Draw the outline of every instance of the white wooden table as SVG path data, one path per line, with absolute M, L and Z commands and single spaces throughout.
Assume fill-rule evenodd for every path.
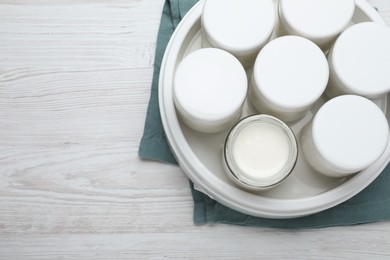
M 356 226 L 294 231 L 242 227 L 226 225 L 195 226 L 192 221 L 193 204 L 187 178 L 177 167 L 139 160 L 137 152 L 143 129 L 152 78 L 154 53 L 163 0 L 0 0 L 0 259 L 87 259 L 200 258 L 305 259 L 390 259 L 390 221 Z M 390 25 L 390 0 L 369 0 L 377 8 Z

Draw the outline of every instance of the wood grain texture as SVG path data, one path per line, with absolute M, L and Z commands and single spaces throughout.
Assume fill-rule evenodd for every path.
M 208 258 L 282 259 L 286 258 L 303 259 L 390 259 L 390 222 L 385 222 L 347 227 L 289 231 L 261 228 L 251 228 L 227 225 L 195 226 L 192 221 L 193 204 L 186 176 L 177 167 L 138 159 L 137 151 L 143 129 L 153 70 L 154 53 L 163 0 L 103 0 L 59 1 L 37 0 L 0 0 L 0 259 L 119 259 Z M 390 2 L 386 0 L 371 0 L 386 20 L 390 25 Z

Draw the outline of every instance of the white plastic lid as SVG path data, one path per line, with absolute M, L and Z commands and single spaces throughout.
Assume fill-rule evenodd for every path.
M 207 0 L 204 6 L 202 16 L 202 27 L 207 35 L 208 40 L 213 46 L 221 48 L 234 53 L 238 52 L 242 55 L 246 55 L 260 48 L 271 35 L 273 31 L 276 17 L 274 4 L 272 0 Z
M 319 47 L 309 40 L 298 36 L 284 36 L 276 39 L 267 44 L 260 52 L 255 62 L 253 75 L 259 92 L 267 99 L 269 103 L 284 111 L 297 111 L 314 103 L 322 94 L 326 88 L 329 76 L 329 69 L 326 57 Z
M 297 34 L 313 40 L 318 39 L 335 36 L 343 30 L 350 21 L 354 13 L 355 5 L 355 0 L 279 0 L 279 9 L 284 20 L 292 30 Z
M 331 58 L 332 65 L 337 76 L 340 80 L 349 89 L 345 90 L 350 93 L 357 94 L 369 97 L 375 97 L 387 93 L 390 89 L 390 28 L 386 26 L 372 22 L 365 22 L 354 25 L 343 32 L 336 41 L 333 47 Z
M 179 111 L 186 117 L 195 120 L 213 122 L 227 119 L 241 107 L 245 99 L 247 91 L 247 80 L 246 73 L 240 62 L 231 54 L 223 50 L 214 48 L 203 48 L 195 51 L 186 56 L 178 66 L 175 74 L 174 83 L 174 101 Z
M 344 95 L 332 99 L 322 106 L 314 118 L 312 131 L 314 144 L 320 154 L 327 163 L 337 171 L 346 172 L 357 172 L 367 167 L 379 158 L 384 151 L 388 143 L 389 133 L 389 127 L 385 116 L 378 106 L 371 101 L 363 97 L 355 95 Z

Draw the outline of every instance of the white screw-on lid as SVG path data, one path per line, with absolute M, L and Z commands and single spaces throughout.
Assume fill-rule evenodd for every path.
M 386 26 L 372 22 L 365 22 L 354 25 L 343 32 L 336 41 L 333 47 L 330 59 L 334 69 L 334 72 L 346 88 L 344 91 L 352 94 L 357 94 L 369 97 L 376 97 L 390 91 L 390 28 Z
M 355 7 L 355 1 L 353 0 L 280 0 L 279 5 L 279 10 L 284 21 L 284 23 L 288 25 L 286 29 L 297 34 L 308 38 L 314 41 L 336 36 L 339 33 L 345 28 L 350 21 L 353 15 Z
M 178 66 L 175 74 L 174 83 L 174 100 L 177 108 L 182 115 L 196 124 L 203 124 L 217 127 L 222 124 L 226 124 L 235 113 L 240 110 L 246 97 L 247 89 L 247 78 L 246 73 L 240 62 L 231 54 L 223 50 L 214 48 L 206 48 L 194 51 L 185 57 Z M 210 129 L 211 133 L 222 129 Z
M 235 54 L 246 55 L 260 48 L 271 35 L 273 31 L 276 17 L 274 4 L 272 0 L 207 0 L 204 6 L 202 16 L 202 28 L 205 32 L 209 41 L 212 45 L 226 50 Z
M 389 127 L 385 116 L 378 106 L 371 101 L 363 97 L 355 95 L 344 95 L 332 99 L 323 105 L 317 113 L 313 120 L 312 132 L 314 145 L 317 149 L 319 153 L 328 164 L 337 171 L 351 173 L 359 171 L 366 168 L 380 157 L 384 151 L 387 145 L 389 136 Z
M 284 36 L 276 39 L 267 44 L 260 52 L 255 62 L 253 74 L 256 84 L 255 86 L 268 103 L 280 110 L 287 111 L 298 111 L 312 104 L 321 96 L 325 89 L 329 78 L 329 69 L 326 57 L 319 47 L 312 42 L 302 37 L 296 36 Z

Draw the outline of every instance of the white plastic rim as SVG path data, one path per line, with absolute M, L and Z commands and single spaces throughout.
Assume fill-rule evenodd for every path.
M 381 24 L 370 22 L 366 22 L 353 25 L 347 29 L 339 36 L 330 52 L 329 59 L 329 63 L 332 69 L 331 77 L 332 85 L 328 92 L 338 94 L 355 94 L 364 96 L 370 98 L 374 98 L 390 92 L 390 28 Z
M 264 197 L 250 193 L 237 188 L 223 181 L 213 174 L 199 159 L 194 153 L 186 141 L 175 113 L 172 84 L 178 57 L 182 54 L 182 44 L 187 41 L 186 37 L 197 23 L 200 27 L 200 18 L 204 1 L 202 0 L 191 9 L 183 19 L 173 34 L 165 52 L 162 64 L 159 81 L 159 98 L 161 118 L 167 138 L 181 168 L 192 181 L 214 199 L 226 206 L 240 212 L 254 216 L 277 219 L 298 217 L 313 214 L 328 209 L 345 201 L 357 194 L 371 183 L 381 172 L 386 166 L 390 159 L 390 143 L 388 144 L 384 153 L 378 161 L 368 168 L 369 172 L 355 175 L 353 178 L 337 187 L 326 192 L 314 196 L 297 199 L 277 199 Z M 362 21 L 371 20 L 382 24 L 386 24 L 373 7 L 368 4 L 365 0 L 356 0 L 356 12 Z

